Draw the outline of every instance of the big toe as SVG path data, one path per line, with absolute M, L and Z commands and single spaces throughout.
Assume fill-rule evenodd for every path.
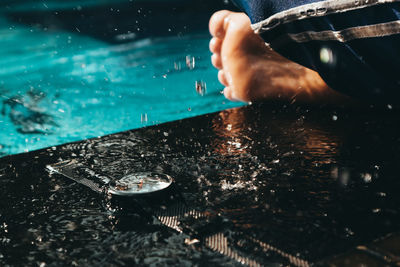
M 224 22 L 227 17 L 229 17 L 229 15 L 233 13 L 233 12 L 226 10 L 222 10 L 214 13 L 210 19 L 209 24 L 209 30 L 212 36 L 219 38 L 223 38 L 225 31 Z
M 247 49 L 251 51 L 253 49 L 258 49 L 265 46 L 264 42 L 259 35 L 255 34 L 251 27 L 251 25 L 249 17 L 243 13 L 232 13 L 225 17 L 223 25 L 225 35 L 224 40 L 225 47 L 228 46 L 232 50 L 240 48 L 241 49 Z

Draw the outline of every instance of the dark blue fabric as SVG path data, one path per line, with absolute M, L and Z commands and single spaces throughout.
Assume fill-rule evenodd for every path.
M 285 10 L 295 7 L 315 2 L 319 2 L 322 0 L 232 0 L 239 8 L 249 15 L 250 19 L 251 19 L 252 23 L 255 23 L 265 19 L 272 15 Z
M 400 96 L 400 34 L 385 37 L 358 39 L 343 43 L 336 41 L 312 41 L 304 43 L 287 42 L 274 45 L 274 41 L 287 33 L 300 33 L 308 31 L 318 32 L 328 30 L 337 31 L 354 27 L 395 21 L 400 19 L 400 3 L 394 3 L 381 5 L 319 17 L 313 17 L 284 24 L 260 35 L 266 42 L 271 43 L 272 48 L 284 56 L 292 60 L 317 71 L 330 87 L 349 95 L 374 101 L 399 102 Z M 238 4 L 250 17 L 253 23 L 265 19 L 274 14 L 289 8 L 317 1 L 244 0 L 237 0 Z M 321 62 L 320 53 L 322 48 L 332 51 L 335 61 L 330 64 Z

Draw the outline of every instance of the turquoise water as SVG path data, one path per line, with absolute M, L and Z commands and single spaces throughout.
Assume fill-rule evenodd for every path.
M 83 34 L 39 27 L 31 27 L 13 22 L 0 15 L 0 156 L 28 151 L 69 142 L 194 116 L 237 106 L 242 104 L 226 101 L 220 93 L 222 88 L 217 79 L 217 71 L 211 66 L 208 48 L 209 36 L 207 31 L 191 33 L 178 36 L 141 39 L 122 44 L 111 44 Z M 202 95 L 196 92 L 196 82 L 206 85 L 206 93 Z

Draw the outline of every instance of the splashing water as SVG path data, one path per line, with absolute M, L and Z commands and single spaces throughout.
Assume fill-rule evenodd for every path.
M 124 44 L 111 44 L 94 39 L 78 32 L 74 33 L 57 30 L 52 31 L 15 24 L 0 16 L 0 36 L 2 40 L 0 54 L 0 129 L 0 155 L 12 154 L 98 136 L 203 114 L 241 105 L 237 103 L 228 103 L 219 93 L 221 86 L 217 80 L 217 72 L 210 64 L 208 46 L 209 36 L 207 32 L 176 37 L 151 38 L 135 40 Z M 196 91 L 188 90 L 196 82 Z M 119 37 L 131 39 L 132 35 Z M 206 82 L 208 92 L 205 96 Z

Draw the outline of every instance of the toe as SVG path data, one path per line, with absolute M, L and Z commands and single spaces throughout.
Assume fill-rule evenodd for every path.
M 218 73 L 218 79 L 222 85 L 223 84 L 225 86 L 229 86 L 228 79 L 227 81 L 226 76 L 223 70 L 220 70 Z
M 211 60 L 213 66 L 218 69 L 222 69 L 222 62 L 220 54 L 217 53 L 212 55 Z
M 232 13 L 225 17 L 223 25 L 224 33 L 230 42 L 234 41 L 242 46 L 250 42 L 251 43 L 255 41 L 251 37 L 255 35 L 253 30 L 251 28 L 251 23 L 249 17 L 243 13 Z
M 231 89 L 229 87 L 225 87 L 223 91 L 223 93 L 226 99 L 227 98 L 228 100 L 232 100 L 231 97 Z
M 227 18 L 230 14 L 234 13 L 233 12 L 226 10 L 222 10 L 213 14 L 209 22 L 209 28 L 211 35 L 215 37 L 221 38 L 223 37 L 225 33 L 224 24 L 225 18 Z
M 223 93 L 225 97 L 226 98 L 231 101 L 235 101 L 233 102 L 239 101 L 234 95 L 234 94 L 231 88 L 229 87 L 225 87 L 223 91 Z
M 209 44 L 209 48 L 212 53 L 220 53 L 220 52 L 222 45 L 222 39 L 214 37 L 215 38 L 212 38 Z

